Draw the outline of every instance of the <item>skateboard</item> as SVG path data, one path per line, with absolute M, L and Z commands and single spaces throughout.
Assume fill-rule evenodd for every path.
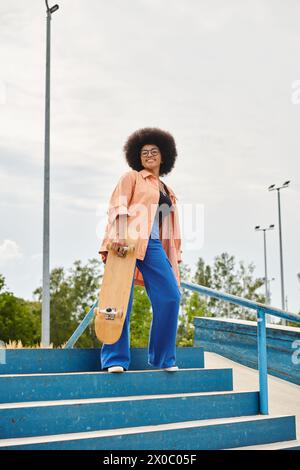
M 102 343 L 109 344 L 113 344 L 118 341 L 121 335 L 126 316 L 136 262 L 135 242 L 127 238 L 127 248 L 125 248 L 125 256 L 121 257 L 111 248 L 112 244 L 108 242 L 107 247 L 108 253 L 103 276 L 102 283 L 99 294 L 98 307 L 94 309 L 95 319 L 95 332 L 97 337 Z

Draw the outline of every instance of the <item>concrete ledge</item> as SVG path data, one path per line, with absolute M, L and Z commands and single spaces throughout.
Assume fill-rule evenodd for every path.
M 198 317 L 194 319 L 195 329 L 195 336 L 194 345 L 203 347 L 205 351 L 214 352 L 246 366 L 257 369 L 257 323 L 249 321 L 231 320 L 220 318 L 210 318 Z M 300 383 L 300 328 L 279 326 L 268 324 L 267 329 L 268 371 L 270 374 L 299 385 Z

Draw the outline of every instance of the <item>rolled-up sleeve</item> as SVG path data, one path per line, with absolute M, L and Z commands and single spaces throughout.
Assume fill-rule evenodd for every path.
M 133 170 L 124 174 L 120 179 L 112 193 L 110 198 L 108 211 L 107 212 L 110 223 L 113 223 L 117 216 L 120 215 L 129 214 L 128 207 L 133 194 L 135 182 L 135 171 Z

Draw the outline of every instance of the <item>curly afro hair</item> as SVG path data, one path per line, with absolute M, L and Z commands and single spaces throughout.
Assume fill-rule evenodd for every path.
M 162 162 L 160 166 L 160 176 L 168 174 L 174 166 L 177 155 L 176 145 L 173 137 L 169 132 L 153 127 L 143 128 L 136 131 L 130 135 L 124 145 L 123 149 L 125 153 L 125 157 L 128 164 L 133 170 L 139 171 L 143 169 L 140 156 L 140 151 L 144 145 L 156 145 L 160 150 L 162 158 Z

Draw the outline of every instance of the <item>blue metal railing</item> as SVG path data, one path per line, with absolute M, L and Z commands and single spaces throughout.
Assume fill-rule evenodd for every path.
M 94 317 L 94 308 L 98 306 L 98 301 L 96 301 L 91 308 L 79 325 L 74 332 L 66 344 L 64 348 L 67 349 L 73 348 L 75 344 L 86 329 L 92 321 Z
M 181 282 L 181 287 L 192 290 L 204 295 L 228 302 L 254 310 L 257 312 L 257 337 L 258 355 L 259 387 L 260 409 L 261 414 L 268 414 L 268 388 L 267 365 L 267 353 L 266 330 L 266 314 L 272 315 L 281 318 L 294 322 L 300 323 L 300 316 L 263 304 L 236 296 L 229 294 L 219 292 L 210 288 L 184 281 Z
M 275 316 L 296 323 L 300 323 L 300 315 L 287 312 L 280 309 L 253 301 L 229 294 L 223 293 L 210 288 L 189 282 L 181 281 L 181 288 L 192 290 L 204 295 L 251 309 L 257 311 L 257 334 L 258 356 L 259 384 L 260 410 L 260 414 L 268 414 L 268 389 L 267 366 L 267 353 L 266 330 L 266 314 Z M 98 301 L 96 301 L 66 344 L 65 348 L 72 348 L 94 318 L 94 308 L 97 307 Z

